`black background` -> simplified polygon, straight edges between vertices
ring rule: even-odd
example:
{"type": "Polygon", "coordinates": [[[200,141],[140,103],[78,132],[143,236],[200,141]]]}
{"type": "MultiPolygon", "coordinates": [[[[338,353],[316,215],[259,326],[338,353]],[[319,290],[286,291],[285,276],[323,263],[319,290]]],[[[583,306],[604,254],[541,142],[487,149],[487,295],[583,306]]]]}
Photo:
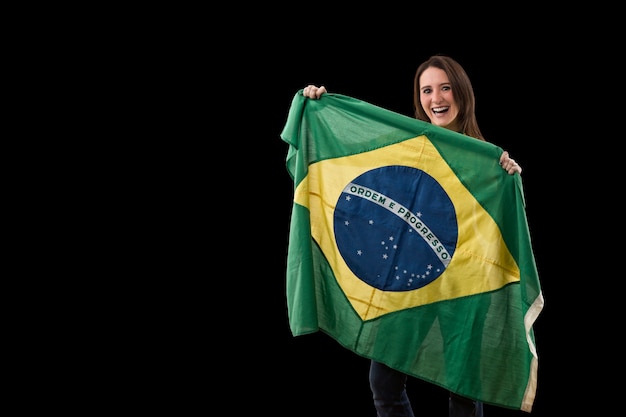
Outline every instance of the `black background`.
{"type": "MultiPolygon", "coordinates": [[[[124,296],[123,306],[114,296],[104,314],[117,314],[123,331],[112,325],[112,344],[93,361],[116,375],[113,381],[104,379],[106,402],[117,408],[116,398],[136,397],[137,408],[173,409],[173,415],[210,411],[209,415],[274,416],[375,417],[368,380],[369,361],[347,350],[323,333],[293,337],[289,329],[285,296],[285,271],[293,186],[284,164],[288,146],[280,138],[294,94],[308,84],[324,85],[330,90],[412,117],[413,76],[418,65],[434,53],[453,56],[468,72],[476,94],[478,123],[487,140],[507,150],[521,165],[528,220],[545,306],[534,326],[539,357],[538,388],[532,416],[573,415],[611,415],[595,411],[601,401],[609,407],[622,397],[607,395],[606,375],[620,376],[609,347],[622,347],[604,328],[607,324],[615,328],[621,304],[609,302],[608,295],[620,295],[621,276],[607,274],[620,259],[622,244],[614,212],[622,185],[606,168],[621,172],[620,135],[611,131],[615,123],[621,131],[619,107],[608,105],[616,83],[604,70],[622,66],[588,42],[593,21],[576,21],[544,10],[516,5],[486,10],[475,20],[475,9],[466,14],[449,5],[435,5],[439,10],[414,12],[403,7],[384,12],[368,5],[369,21],[355,15],[340,17],[316,3],[277,11],[265,4],[237,5],[234,13],[188,10],[159,19],[144,18],[132,36],[120,37],[120,45],[101,57],[104,74],[90,75],[90,86],[102,89],[107,111],[97,129],[107,129],[107,140],[98,137],[95,145],[116,155],[101,174],[119,176],[119,189],[113,186],[114,211],[124,217],[119,244],[106,241],[105,262],[125,284],[109,289],[124,296]],[[133,266],[115,263],[137,256],[133,266]],[[123,126],[131,118],[136,124],[123,126]]],[[[417,416],[447,416],[447,394],[443,389],[409,377],[408,391],[417,416]]],[[[486,406],[486,417],[527,416],[525,412],[486,406]]],[[[84,368],[98,378],[100,369],[84,368]]]]}

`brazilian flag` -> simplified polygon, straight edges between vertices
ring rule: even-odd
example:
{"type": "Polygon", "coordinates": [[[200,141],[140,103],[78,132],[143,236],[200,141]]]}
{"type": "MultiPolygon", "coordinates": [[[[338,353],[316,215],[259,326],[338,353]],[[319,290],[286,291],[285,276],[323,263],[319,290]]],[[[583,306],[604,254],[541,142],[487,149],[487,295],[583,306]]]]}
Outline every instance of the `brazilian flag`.
{"type": "Polygon", "coordinates": [[[502,149],[494,145],[339,94],[325,93],[318,101],[305,98],[301,90],[294,96],[281,137],[289,146],[285,166],[294,183],[293,203],[287,256],[286,291],[290,330],[294,336],[323,331],[344,347],[364,357],[374,359],[400,371],[438,385],[460,395],[497,406],[530,412],[535,398],[538,362],[533,325],[544,305],[527,222],[521,176],[508,174],[498,165],[502,149]]]}

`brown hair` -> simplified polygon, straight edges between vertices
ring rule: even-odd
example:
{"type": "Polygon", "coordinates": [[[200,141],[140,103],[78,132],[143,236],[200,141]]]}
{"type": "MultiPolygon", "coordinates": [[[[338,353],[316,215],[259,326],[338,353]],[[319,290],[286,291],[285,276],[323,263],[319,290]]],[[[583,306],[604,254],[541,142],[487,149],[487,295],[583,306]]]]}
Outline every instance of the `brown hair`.
{"type": "Polygon", "coordinates": [[[447,74],[455,100],[459,108],[459,112],[457,116],[458,121],[461,128],[461,133],[481,140],[485,140],[478,126],[475,111],[475,98],[471,82],[467,74],[461,65],[453,59],[447,56],[438,54],[433,56],[418,66],[414,79],[414,99],[415,117],[420,120],[431,122],[421,105],[420,98],[420,89],[419,80],[421,75],[427,68],[432,67],[438,68],[442,70],[447,74]]]}

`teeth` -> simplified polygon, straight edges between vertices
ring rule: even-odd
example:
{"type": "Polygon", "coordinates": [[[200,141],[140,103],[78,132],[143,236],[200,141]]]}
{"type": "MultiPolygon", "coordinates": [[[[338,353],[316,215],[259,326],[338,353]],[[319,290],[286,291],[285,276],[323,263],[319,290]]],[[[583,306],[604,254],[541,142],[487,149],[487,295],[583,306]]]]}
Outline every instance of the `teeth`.
{"type": "Polygon", "coordinates": [[[444,111],[444,110],[448,108],[446,107],[440,107],[438,108],[433,108],[432,110],[436,112],[440,111],[444,111]]]}

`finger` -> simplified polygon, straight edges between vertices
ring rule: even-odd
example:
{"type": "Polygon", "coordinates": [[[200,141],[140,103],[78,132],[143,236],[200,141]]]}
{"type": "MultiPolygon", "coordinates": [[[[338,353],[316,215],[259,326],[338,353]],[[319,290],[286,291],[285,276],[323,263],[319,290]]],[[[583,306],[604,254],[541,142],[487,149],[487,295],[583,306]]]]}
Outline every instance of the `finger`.
{"type": "Polygon", "coordinates": [[[501,156],[499,160],[500,165],[503,166],[509,158],[509,154],[508,151],[504,151],[501,155],[501,156]]]}
{"type": "Polygon", "coordinates": [[[513,174],[516,172],[520,174],[521,174],[522,170],[521,166],[515,161],[511,159],[509,159],[507,167],[507,169],[506,169],[509,174],[513,174]]]}
{"type": "Polygon", "coordinates": [[[326,88],[324,86],[320,86],[316,91],[316,97],[319,98],[321,97],[321,95],[327,92],[326,88]]]}
{"type": "Polygon", "coordinates": [[[315,98],[315,90],[316,86],[314,85],[307,85],[303,90],[303,95],[306,97],[311,98],[315,98]]]}

